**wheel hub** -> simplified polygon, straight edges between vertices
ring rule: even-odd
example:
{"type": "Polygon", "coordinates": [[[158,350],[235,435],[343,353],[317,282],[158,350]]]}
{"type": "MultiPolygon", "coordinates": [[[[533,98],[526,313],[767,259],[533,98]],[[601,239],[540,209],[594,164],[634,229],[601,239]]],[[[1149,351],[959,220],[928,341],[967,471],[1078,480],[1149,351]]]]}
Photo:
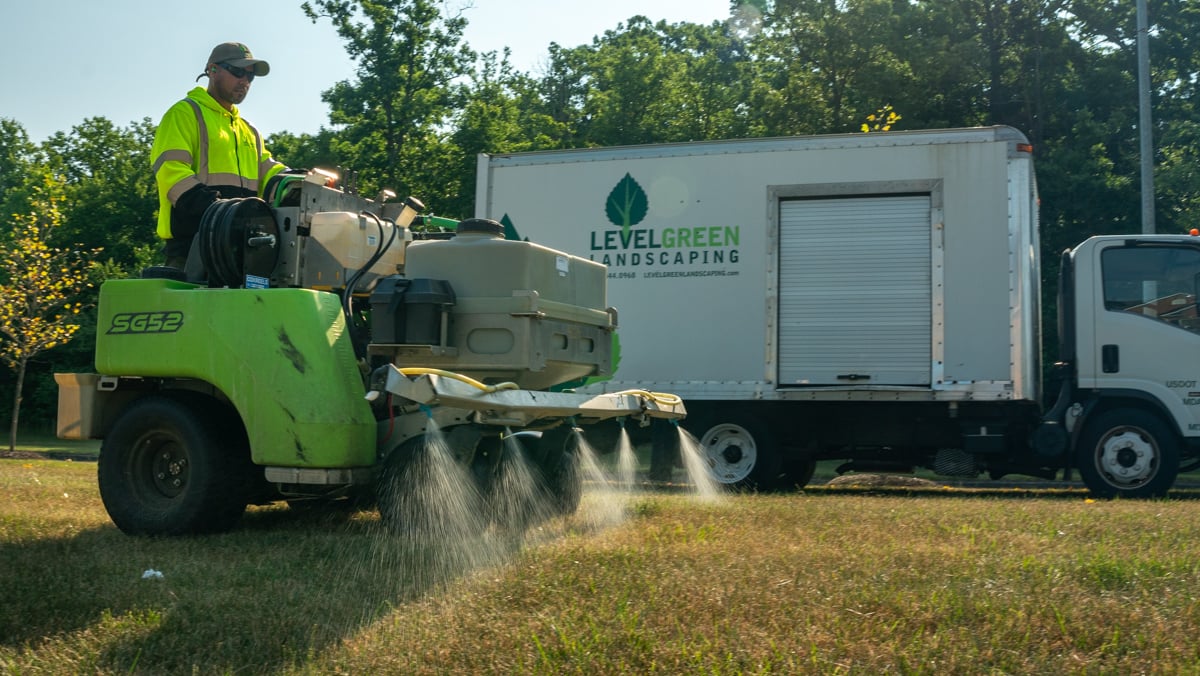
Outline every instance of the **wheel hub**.
{"type": "Polygon", "coordinates": [[[1102,445],[1101,450],[1097,458],[1097,467],[1108,480],[1115,485],[1124,486],[1138,485],[1146,482],[1157,472],[1158,460],[1157,448],[1148,438],[1134,430],[1126,429],[1110,436],[1102,445]]]}
{"type": "Polygon", "coordinates": [[[150,469],[150,478],[155,491],[160,495],[167,498],[174,498],[181,494],[187,486],[189,464],[187,456],[175,443],[166,442],[158,445],[153,451],[150,469]]]}
{"type": "Polygon", "coordinates": [[[753,438],[747,430],[738,425],[725,423],[718,425],[708,430],[702,442],[710,472],[716,481],[723,484],[733,484],[746,479],[752,472],[757,461],[757,452],[753,438]]]}
{"type": "Polygon", "coordinates": [[[728,464],[737,464],[742,459],[743,455],[742,449],[740,445],[728,445],[721,453],[722,456],[728,464]]]}

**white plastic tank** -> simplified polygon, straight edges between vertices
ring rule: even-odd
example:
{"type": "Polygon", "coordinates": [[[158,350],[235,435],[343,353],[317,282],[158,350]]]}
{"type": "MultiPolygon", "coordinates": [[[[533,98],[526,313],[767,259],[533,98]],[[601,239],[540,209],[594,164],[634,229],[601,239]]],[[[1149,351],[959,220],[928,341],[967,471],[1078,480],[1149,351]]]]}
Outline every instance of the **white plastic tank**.
{"type": "Polygon", "coordinates": [[[448,240],[415,241],[409,247],[404,275],[411,278],[449,279],[457,297],[511,297],[514,291],[536,290],[541,299],[599,310],[607,308],[606,285],[606,268],[602,264],[554,250],[531,242],[506,240],[503,236],[503,228],[498,222],[481,219],[471,219],[461,222],[456,235],[448,240]]]}

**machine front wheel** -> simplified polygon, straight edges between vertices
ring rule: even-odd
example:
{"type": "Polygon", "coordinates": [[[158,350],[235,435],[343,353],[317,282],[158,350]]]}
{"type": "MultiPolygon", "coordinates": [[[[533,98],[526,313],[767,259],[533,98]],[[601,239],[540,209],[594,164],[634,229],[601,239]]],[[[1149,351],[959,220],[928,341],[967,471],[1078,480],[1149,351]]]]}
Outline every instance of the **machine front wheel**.
{"type": "Polygon", "coordinates": [[[227,531],[235,525],[246,508],[249,479],[249,456],[244,439],[238,437],[228,418],[214,418],[218,407],[198,397],[153,395],[142,399],[129,406],[116,422],[102,444],[98,465],[98,483],[103,502],[114,523],[125,533],[137,535],[172,535],[227,531]]]}

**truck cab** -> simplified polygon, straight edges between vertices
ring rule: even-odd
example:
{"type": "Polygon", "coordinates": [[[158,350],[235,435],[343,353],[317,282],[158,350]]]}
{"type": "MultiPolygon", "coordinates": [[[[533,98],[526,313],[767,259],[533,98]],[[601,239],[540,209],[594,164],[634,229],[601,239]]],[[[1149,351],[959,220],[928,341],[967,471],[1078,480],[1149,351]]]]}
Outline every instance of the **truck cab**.
{"type": "Polygon", "coordinates": [[[1063,413],[1065,425],[1072,435],[1076,466],[1090,490],[1104,496],[1157,496],[1166,493],[1180,473],[1200,467],[1200,349],[1200,315],[1196,309],[1200,280],[1200,237],[1157,235],[1092,237],[1064,255],[1060,290],[1061,360],[1074,371],[1072,403],[1063,413]]]}

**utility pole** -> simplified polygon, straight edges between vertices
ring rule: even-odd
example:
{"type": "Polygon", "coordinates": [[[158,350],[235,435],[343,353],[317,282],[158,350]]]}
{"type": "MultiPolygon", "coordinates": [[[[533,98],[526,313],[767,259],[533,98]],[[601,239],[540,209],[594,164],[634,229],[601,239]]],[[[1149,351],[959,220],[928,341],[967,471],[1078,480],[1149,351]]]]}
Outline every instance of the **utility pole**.
{"type": "Polygon", "coordinates": [[[1151,234],[1155,232],[1154,164],[1151,122],[1150,72],[1149,63],[1147,1],[1143,0],[1137,0],[1137,45],[1138,67],[1140,155],[1142,234],[1151,234]]]}

